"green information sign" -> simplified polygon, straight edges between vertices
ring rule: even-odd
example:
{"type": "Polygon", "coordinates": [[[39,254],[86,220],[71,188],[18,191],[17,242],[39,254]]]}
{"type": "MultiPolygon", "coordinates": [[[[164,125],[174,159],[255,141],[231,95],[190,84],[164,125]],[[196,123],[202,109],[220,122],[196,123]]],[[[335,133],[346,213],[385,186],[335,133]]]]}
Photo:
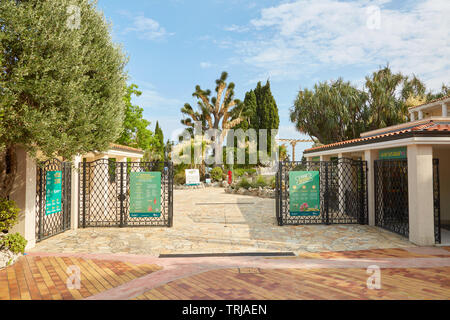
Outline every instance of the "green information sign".
{"type": "Polygon", "coordinates": [[[147,217],[160,217],[161,213],[161,172],[130,172],[130,217],[134,218],[147,217]]]}
{"type": "Polygon", "coordinates": [[[289,184],[290,206],[290,216],[320,216],[320,180],[319,171],[291,171],[289,174],[289,184]]]}
{"type": "Polygon", "coordinates": [[[397,147],[399,148],[395,148],[380,150],[379,153],[379,158],[387,160],[388,159],[406,159],[407,157],[407,148],[405,147],[397,147]]]}
{"type": "Polygon", "coordinates": [[[50,215],[54,213],[61,212],[61,206],[62,184],[62,171],[47,171],[46,174],[46,215],[50,215]]]}

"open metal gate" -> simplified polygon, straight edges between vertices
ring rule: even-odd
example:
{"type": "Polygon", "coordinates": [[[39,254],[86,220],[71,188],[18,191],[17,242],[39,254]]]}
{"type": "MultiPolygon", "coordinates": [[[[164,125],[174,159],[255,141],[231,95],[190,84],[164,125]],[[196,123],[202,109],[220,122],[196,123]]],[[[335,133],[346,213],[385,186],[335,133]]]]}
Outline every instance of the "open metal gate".
{"type": "MultiPolygon", "coordinates": [[[[409,237],[409,227],[408,170],[408,164],[406,159],[386,159],[382,160],[375,160],[374,164],[375,186],[375,225],[406,237],[409,237]]],[[[439,173],[439,159],[433,159],[433,185],[434,207],[434,217],[435,243],[441,243],[440,224],[440,196],[439,173]]]]}
{"type": "Polygon", "coordinates": [[[91,162],[84,162],[80,163],[79,177],[79,226],[83,228],[90,227],[111,227],[144,226],[162,226],[171,227],[173,223],[173,166],[172,162],[117,162],[111,159],[102,159],[91,162]],[[161,172],[161,214],[157,217],[130,217],[130,172],[161,172]]]}
{"type": "Polygon", "coordinates": [[[276,177],[276,213],[278,225],[327,224],[368,224],[367,179],[367,162],[365,161],[344,158],[334,161],[315,161],[279,162],[279,168],[276,177]],[[291,215],[289,205],[289,173],[292,171],[318,171],[320,182],[320,214],[316,216],[295,216],[291,215]]]}
{"type": "Polygon", "coordinates": [[[70,229],[71,205],[71,176],[72,164],[69,162],[62,162],[57,159],[52,159],[38,164],[36,182],[37,182],[36,189],[36,241],[40,241],[70,229]]]}

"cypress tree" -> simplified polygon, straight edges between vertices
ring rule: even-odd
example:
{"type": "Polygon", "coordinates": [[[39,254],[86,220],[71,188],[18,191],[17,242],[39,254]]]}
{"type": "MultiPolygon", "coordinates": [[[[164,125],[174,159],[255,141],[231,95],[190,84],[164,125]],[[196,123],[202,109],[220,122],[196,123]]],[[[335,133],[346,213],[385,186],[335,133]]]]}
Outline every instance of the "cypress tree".
{"type": "Polygon", "coordinates": [[[163,132],[159,125],[159,123],[157,120],[155,130],[155,135],[158,142],[157,152],[161,160],[164,160],[165,153],[164,150],[164,145],[165,147],[164,141],[164,137],[163,132]]]}
{"type": "MultiPolygon", "coordinates": [[[[246,97],[244,101],[246,109],[248,113],[249,128],[252,128],[256,130],[267,129],[268,140],[267,143],[268,152],[270,152],[271,140],[270,129],[279,129],[279,117],[277,105],[270,88],[270,83],[268,80],[263,87],[259,81],[255,89],[255,90],[247,92],[246,97]],[[253,106],[256,101],[256,107],[253,106]]],[[[259,149],[259,139],[258,141],[258,151],[259,149]]]]}

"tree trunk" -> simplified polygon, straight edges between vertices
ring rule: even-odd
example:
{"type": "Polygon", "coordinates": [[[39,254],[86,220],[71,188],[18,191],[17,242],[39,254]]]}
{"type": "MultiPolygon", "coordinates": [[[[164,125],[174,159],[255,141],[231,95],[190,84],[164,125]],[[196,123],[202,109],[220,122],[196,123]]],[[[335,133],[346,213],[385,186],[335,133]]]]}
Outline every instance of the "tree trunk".
{"type": "Polygon", "coordinates": [[[15,146],[9,145],[0,153],[0,198],[8,198],[12,190],[17,170],[17,158],[15,146]]]}

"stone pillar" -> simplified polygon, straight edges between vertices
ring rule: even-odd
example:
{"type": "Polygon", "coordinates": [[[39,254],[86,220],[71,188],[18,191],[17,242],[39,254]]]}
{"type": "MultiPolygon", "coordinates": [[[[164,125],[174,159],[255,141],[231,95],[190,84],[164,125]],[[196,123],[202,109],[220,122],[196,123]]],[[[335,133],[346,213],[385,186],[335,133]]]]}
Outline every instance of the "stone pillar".
{"type": "Polygon", "coordinates": [[[375,172],[374,166],[375,168],[375,162],[378,158],[378,150],[365,150],[363,160],[367,161],[367,169],[368,167],[367,176],[368,202],[368,222],[370,226],[375,226],[375,172]]]}
{"type": "Polygon", "coordinates": [[[448,117],[448,112],[447,105],[444,103],[442,103],[442,117],[448,117]]]}
{"type": "Polygon", "coordinates": [[[410,121],[415,121],[415,113],[414,112],[410,112],[410,121]]]}
{"type": "Polygon", "coordinates": [[[424,111],[420,110],[418,112],[418,120],[422,120],[423,118],[423,112],[424,111]]]}
{"type": "Polygon", "coordinates": [[[29,156],[24,148],[17,148],[17,172],[12,191],[10,195],[10,199],[15,201],[17,205],[21,210],[17,224],[10,230],[10,233],[20,233],[28,241],[26,249],[30,249],[34,247],[36,242],[36,216],[37,212],[36,203],[36,163],[34,159],[29,156]]]}
{"type": "Polygon", "coordinates": [[[409,216],[409,237],[410,241],[418,245],[435,245],[434,232],[434,218],[433,183],[433,169],[432,158],[433,160],[432,146],[428,145],[412,145],[407,147],[408,167],[409,216]]]}
{"type": "Polygon", "coordinates": [[[82,160],[81,156],[78,155],[73,158],[72,163],[71,187],[71,229],[74,230],[78,229],[79,211],[79,176],[80,164],[82,160]]]}

